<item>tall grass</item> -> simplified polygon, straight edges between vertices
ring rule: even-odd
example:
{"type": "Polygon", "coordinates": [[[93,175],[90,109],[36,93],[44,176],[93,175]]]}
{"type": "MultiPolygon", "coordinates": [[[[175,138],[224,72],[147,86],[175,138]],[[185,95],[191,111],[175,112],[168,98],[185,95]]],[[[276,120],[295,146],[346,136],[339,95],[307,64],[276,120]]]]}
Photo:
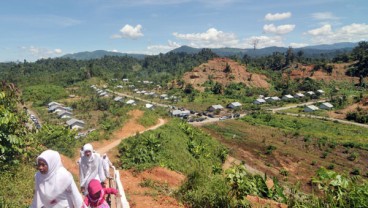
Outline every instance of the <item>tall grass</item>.
{"type": "Polygon", "coordinates": [[[34,174],[36,173],[36,169],[30,165],[20,165],[19,168],[14,169],[7,171],[3,171],[0,175],[0,182],[1,186],[0,193],[0,207],[18,208],[24,207],[28,207],[31,205],[32,201],[34,185],[34,174]]]}

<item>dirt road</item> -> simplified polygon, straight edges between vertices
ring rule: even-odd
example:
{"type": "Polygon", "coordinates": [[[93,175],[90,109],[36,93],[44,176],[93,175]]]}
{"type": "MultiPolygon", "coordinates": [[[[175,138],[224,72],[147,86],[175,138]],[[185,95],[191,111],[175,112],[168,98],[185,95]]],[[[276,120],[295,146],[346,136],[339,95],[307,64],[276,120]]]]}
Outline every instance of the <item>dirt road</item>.
{"type": "MultiPolygon", "coordinates": [[[[121,142],[123,140],[129,137],[134,135],[137,132],[130,132],[130,135],[126,135],[125,137],[118,139],[117,139],[106,145],[102,147],[96,149],[97,152],[101,154],[107,153],[108,152],[112,149],[119,145],[121,142]]],[[[142,133],[149,130],[153,130],[158,128],[166,123],[164,119],[159,119],[159,123],[154,126],[153,126],[141,131],[138,132],[141,133],[142,133]]]]}

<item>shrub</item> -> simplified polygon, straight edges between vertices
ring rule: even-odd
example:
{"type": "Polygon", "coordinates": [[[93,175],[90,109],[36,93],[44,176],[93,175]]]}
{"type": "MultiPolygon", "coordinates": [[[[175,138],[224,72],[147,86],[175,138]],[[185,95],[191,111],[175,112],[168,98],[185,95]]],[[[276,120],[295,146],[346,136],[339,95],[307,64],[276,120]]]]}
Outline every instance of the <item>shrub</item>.
{"type": "Polygon", "coordinates": [[[352,172],[351,170],[351,174],[354,175],[360,175],[360,169],[356,168],[354,168],[352,172]]]}
{"type": "Polygon", "coordinates": [[[359,153],[355,152],[353,152],[346,158],[351,161],[355,161],[359,155],[359,153]]]}
{"type": "Polygon", "coordinates": [[[289,172],[283,168],[281,169],[280,169],[279,173],[281,174],[279,175],[285,176],[285,177],[289,175],[289,172]]]}
{"type": "Polygon", "coordinates": [[[276,146],[270,145],[268,146],[267,146],[266,150],[266,154],[269,155],[275,150],[278,148],[274,147],[276,146]]]}
{"type": "Polygon", "coordinates": [[[331,164],[327,166],[327,169],[332,170],[334,169],[335,165],[333,164],[331,164]]]}

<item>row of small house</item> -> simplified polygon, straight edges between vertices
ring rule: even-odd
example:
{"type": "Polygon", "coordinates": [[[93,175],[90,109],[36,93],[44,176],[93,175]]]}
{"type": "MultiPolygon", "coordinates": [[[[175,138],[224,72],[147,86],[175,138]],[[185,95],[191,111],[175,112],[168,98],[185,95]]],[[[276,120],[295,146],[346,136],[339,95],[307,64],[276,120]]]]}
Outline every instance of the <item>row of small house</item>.
{"type": "Polygon", "coordinates": [[[52,113],[56,113],[59,119],[70,119],[66,121],[66,124],[72,129],[83,129],[85,125],[85,123],[84,121],[73,118],[72,119],[73,114],[72,112],[72,108],[63,106],[62,104],[55,102],[50,102],[48,105],[48,111],[52,113]]]}
{"type": "Polygon", "coordinates": [[[302,93],[297,93],[294,95],[289,95],[291,94],[285,95],[281,98],[277,97],[278,96],[269,97],[265,97],[261,95],[260,95],[258,99],[257,99],[252,103],[257,104],[263,104],[268,102],[272,102],[284,100],[285,101],[293,99],[301,99],[305,97],[306,95],[309,97],[314,98],[312,97],[318,96],[324,94],[324,91],[322,90],[317,90],[316,92],[310,91],[306,92],[305,95],[302,93]]]}
{"type": "MultiPolygon", "coordinates": [[[[115,102],[119,102],[124,103],[128,105],[132,105],[134,106],[136,105],[136,101],[132,99],[130,99],[125,102],[123,97],[119,96],[117,96],[113,99],[115,102]]],[[[99,89],[94,85],[92,85],[91,88],[95,89],[97,93],[101,96],[102,96],[108,97],[110,95],[108,94],[107,93],[107,92],[102,90],[102,91],[99,89]],[[105,93],[107,94],[103,94],[101,95],[101,93],[105,93]]],[[[147,109],[153,109],[154,105],[153,105],[149,103],[145,104],[145,106],[147,109]]]]}
{"type": "MultiPolygon", "coordinates": [[[[191,112],[190,110],[182,109],[178,109],[171,111],[171,113],[172,116],[183,117],[188,116],[192,113],[191,112]]],[[[211,112],[220,111],[221,111],[225,108],[222,105],[218,104],[214,105],[210,105],[212,106],[208,107],[207,111],[211,112]]],[[[230,109],[234,109],[239,108],[243,105],[242,104],[238,102],[231,102],[233,103],[229,103],[226,107],[230,109]]]]}
{"type": "Polygon", "coordinates": [[[331,103],[325,102],[322,103],[318,106],[320,107],[318,107],[314,105],[309,105],[304,107],[304,112],[312,112],[316,111],[320,109],[326,110],[330,110],[334,107],[331,103]]]}

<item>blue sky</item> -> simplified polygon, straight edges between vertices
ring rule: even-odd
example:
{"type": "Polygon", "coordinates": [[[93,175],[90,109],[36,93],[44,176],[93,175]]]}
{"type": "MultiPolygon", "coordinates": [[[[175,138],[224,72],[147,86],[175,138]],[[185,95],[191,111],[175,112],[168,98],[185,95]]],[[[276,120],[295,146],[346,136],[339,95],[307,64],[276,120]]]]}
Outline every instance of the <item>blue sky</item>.
{"type": "Polygon", "coordinates": [[[23,60],[32,61],[42,58],[55,57],[70,53],[85,51],[103,50],[132,53],[156,54],[163,53],[184,45],[200,48],[228,47],[243,48],[253,48],[253,43],[257,42],[257,48],[272,46],[291,46],[295,48],[309,45],[328,44],[339,42],[356,42],[368,39],[368,16],[367,12],[368,0],[9,0],[5,0],[0,2],[0,62],[23,60]]]}

